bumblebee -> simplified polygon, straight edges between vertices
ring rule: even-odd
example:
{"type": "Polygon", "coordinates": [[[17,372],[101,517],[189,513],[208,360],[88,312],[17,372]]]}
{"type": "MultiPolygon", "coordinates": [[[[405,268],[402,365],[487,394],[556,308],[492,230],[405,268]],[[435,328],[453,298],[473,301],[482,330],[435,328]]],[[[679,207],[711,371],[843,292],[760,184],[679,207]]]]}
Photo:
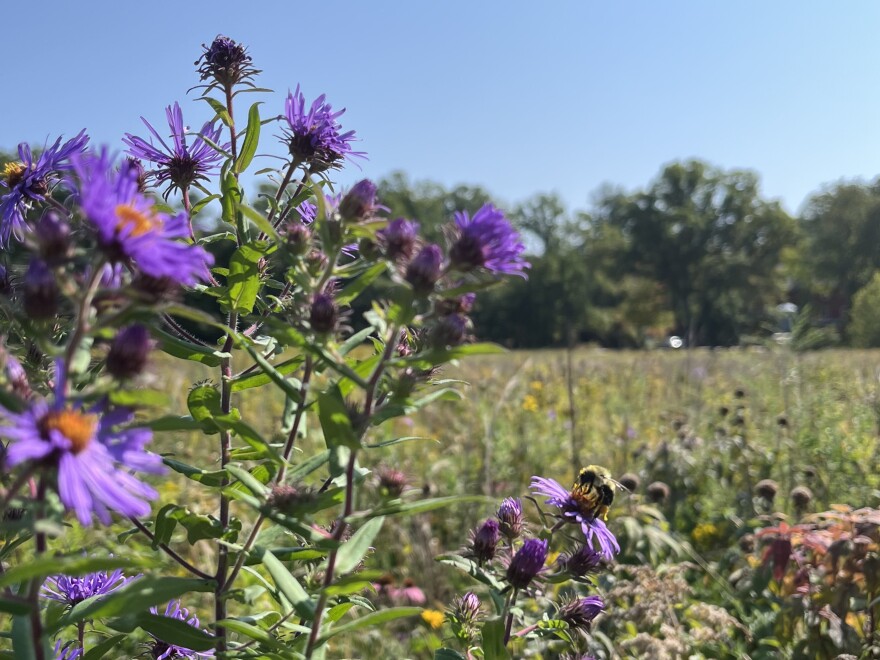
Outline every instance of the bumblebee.
{"type": "Polygon", "coordinates": [[[596,518],[600,517],[604,520],[607,520],[608,511],[614,499],[616,489],[626,490],[622,485],[611,477],[607,469],[598,465],[590,465],[581,469],[569,495],[578,503],[581,513],[596,518]]]}

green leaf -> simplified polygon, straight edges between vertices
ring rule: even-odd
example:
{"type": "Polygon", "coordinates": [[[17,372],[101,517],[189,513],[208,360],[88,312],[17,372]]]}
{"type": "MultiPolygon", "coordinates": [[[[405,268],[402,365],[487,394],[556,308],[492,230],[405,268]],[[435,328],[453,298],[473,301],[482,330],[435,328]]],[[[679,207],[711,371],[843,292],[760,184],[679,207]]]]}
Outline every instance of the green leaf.
{"type": "Polygon", "coordinates": [[[116,650],[116,648],[121,641],[128,636],[124,634],[117,634],[109,637],[89,649],[87,653],[82,658],[82,660],[99,660],[109,653],[112,650],[116,650]]]}
{"type": "Polygon", "coordinates": [[[226,108],[220,101],[208,96],[199,97],[208,103],[214,111],[219,119],[228,127],[232,125],[232,121],[226,108]]]}
{"type": "Polygon", "coordinates": [[[262,232],[271,238],[276,242],[280,242],[282,239],[270,222],[264,216],[254,209],[246,204],[239,204],[239,211],[247,218],[262,232]]]}
{"type": "Polygon", "coordinates": [[[216,194],[212,194],[201,199],[193,205],[190,212],[192,217],[196,216],[204,207],[211,202],[215,200],[220,199],[220,195],[216,194]]]}
{"type": "MultiPolygon", "coordinates": [[[[237,392],[252,388],[256,388],[272,382],[272,378],[266,373],[260,372],[241,377],[232,380],[232,392],[237,392]]],[[[287,376],[297,370],[302,364],[304,360],[303,356],[297,356],[279,364],[274,367],[276,373],[282,376],[287,376]]]]}
{"type": "Polygon", "coordinates": [[[446,648],[445,647],[436,650],[434,656],[434,660],[466,660],[465,656],[452,649],[446,648]]]}
{"type": "Polygon", "coordinates": [[[187,406],[194,420],[198,422],[205,433],[213,434],[218,433],[219,429],[214,421],[215,417],[224,416],[221,405],[221,395],[217,389],[209,385],[201,385],[190,390],[187,397],[187,406]]]}
{"type": "Polygon", "coordinates": [[[157,512],[153,529],[154,539],[152,543],[152,549],[157,550],[160,544],[168,544],[171,540],[173,532],[177,525],[177,519],[172,514],[181,507],[174,504],[166,504],[157,512]]]}
{"type": "Polygon", "coordinates": [[[202,424],[189,416],[167,415],[141,425],[159,432],[186,431],[198,431],[202,429],[202,424]]]}
{"type": "Polygon", "coordinates": [[[209,471],[194,467],[164,456],[163,461],[166,466],[190,479],[198,482],[210,487],[218,487],[224,484],[227,474],[225,470],[209,471]]]}
{"type": "Polygon", "coordinates": [[[318,643],[323,644],[329,639],[338,635],[379,625],[384,623],[402,618],[416,616],[422,612],[422,608],[416,607],[398,607],[394,608],[389,608],[370,613],[358,619],[347,624],[335,627],[319,637],[318,643]]]}
{"type": "Polygon", "coordinates": [[[284,654],[282,657],[289,658],[298,657],[292,654],[288,646],[278,641],[269,633],[255,625],[236,619],[225,619],[216,623],[215,626],[224,628],[230,631],[254,640],[267,647],[284,654]]]}
{"type": "Polygon", "coordinates": [[[227,466],[228,472],[235,477],[242,483],[256,496],[264,496],[270,491],[267,487],[246,470],[231,464],[227,466]]]}
{"type": "Polygon", "coordinates": [[[46,631],[51,635],[65,627],[87,619],[107,618],[139,612],[160,605],[189,592],[205,592],[214,591],[215,581],[185,578],[143,576],[107,595],[92,597],[76,605],[54,625],[46,631]]]}
{"type": "Polygon", "coordinates": [[[206,651],[213,648],[215,643],[214,637],[180,619],[158,615],[148,612],[142,612],[137,617],[137,624],[144,630],[164,642],[197,651],[206,651]]]}
{"type": "Polygon", "coordinates": [[[151,332],[156,338],[158,347],[166,353],[178,358],[201,363],[210,367],[216,367],[220,365],[223,353],[212,348],[190,343],[154,327],[151,332]]]}
{"type": "Polygon", "coordinates": [[[119,568],[141,568],[153,565],[154,561],[146,558],[136,557],[123,558],[119,557],[85,557],[81,555],[76,555],[65,557],[55,557],[45,556],[32,559],[25,563],[11,567],[0,575],[0,587],[5,587],[36,578],[44,578],[48,576],[57,574],[75,576],[105,570],[113,570],[119,568]]]}
{"type": "Polygon", "coordinates": [[[127,390],[115,389],[108,394],[108,398],[110,402],[118,406],[129,407],[169,407],[170,403],[170,396],[164,391],[151,389],[127,390]]]}
{"type": "MultiPolygon", "coordinates": [[[[15,616],[12,620],[12,645],[16,660],[36,660],[36,650],[33,643],[33,636],[30,616],[15,616]]],[[[52,657],[46,655],[44,652],[44,657],[52,657]]]]}
{"type": "Polygon", "coordinates": [[[357,530],[341,547],[337,554],[336,569],[338,575],[343,575],[355,569],[367,553],[373,541],[384,523],[384,518],[379,517],[371,519],[357,530]]]}
{"type": "Polygon", "coordinates": [[[453,554],[436,556],[435,561],[455,567],[478,581],[491,587],[497,591],[501,591],[505,586],[490,573],[478,566],[478,564],[470,559],[453,554]]]}
{"type": "Polygon", "coordinates": [[[245,139],[241,145],[237,161],[234,166],[234,172],[239,173],[244,172],[253,160],[259,141],[261,125],[259,113],[259,105],[263,102],[257,102],[251,105],[248,115],[248,123],[246,129],[245,139]]]}
{"type": "Polygon", "coordinates": [[[270,552],[266,552],[263,556],[262,561],[277,587],[293,607],[297,614],[303,618],[310,620],[315,616],[315,604],[293,575],[287,569],[281,561],[270,552]]]}
{"type": "Polygon", "coordinates": [[[24,615],[31,612],[31,605],[27,602],[10,598],[0,598],[0,612],[15,615],[24,615]]]}
{"type": "Polygon", "coordinates": [[[231,172],[227,172],[221,179],[221,202],[222,212],[221,219],[231,225],[236,226],[237,211],[242,199],[240,187],[235,175],[231,172]]]}
{"type": "Polygon", "coordinates": [[[227,290],[225,294],[220,297],[220,303],[229,310],[244,313],[250,313],[253,309],[261,284],[259,270],[259,263],[265,254],[252,244],[246,244],[237,249],[230,259],[229,272],[226,282],[227,290]]]}
{"type": "Polygon", "coordinates": [[[319,418],[328,449],[338,446],[343,446],[353,449],[360,448],[360,441],[352,426],[338,386],[334,386],[318,395],[319,418]]]}
{"type": "Polygon", "coordinates": [[[504,642],[505,631],[506,627],[505,622],[501,617],[495,617],[486,621],[482,628],[483,649],[485,660],[510,660],[510,655],[504,642]]]}
{"type": "Polygon", "coordinates": [[[256,347],[246,344],[245,347],[251,356],[265,374],[277,385],[283,390],[286,396],[298,403],[302,400],[301,393],[297,387],[265,359],[256,347]]]}
{"type": "Polygon", "coordinates": [[[380,262],[371,267],[358,277],[345,285],[336,297],[336,302],[340,305],[348,305],[361,295],[366,288],[385,272],[386,266],[385,262],[380,262]]]}

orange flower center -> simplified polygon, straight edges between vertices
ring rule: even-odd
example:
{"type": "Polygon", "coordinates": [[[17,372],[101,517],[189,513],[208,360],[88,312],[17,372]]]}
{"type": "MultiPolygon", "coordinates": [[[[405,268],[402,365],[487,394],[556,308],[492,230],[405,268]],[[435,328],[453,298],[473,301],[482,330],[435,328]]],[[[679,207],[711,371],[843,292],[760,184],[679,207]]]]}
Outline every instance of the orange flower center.
{"type": "Polygon", "coordinates": [[[93,439],[97,427],[98,415],[86,414],[66,409],[58,411],[52,411],[46,414],[40,421],[41,431],[45,434],[52,430],[57,430],[71,442],[71,452],[77,454],[84,450],[93,439]]]}
{"type": "Polygon", "coordinates": [[[129,204],[120,204],[115,207],[115,213],[118,219],[116,227],[117,232],[121,232],[124,228],[130,228],[130,235],[137,237],[142,235],[161,225],[161,219],[156,215],[152,213],[144,213],[133,206],[129,204]]]}

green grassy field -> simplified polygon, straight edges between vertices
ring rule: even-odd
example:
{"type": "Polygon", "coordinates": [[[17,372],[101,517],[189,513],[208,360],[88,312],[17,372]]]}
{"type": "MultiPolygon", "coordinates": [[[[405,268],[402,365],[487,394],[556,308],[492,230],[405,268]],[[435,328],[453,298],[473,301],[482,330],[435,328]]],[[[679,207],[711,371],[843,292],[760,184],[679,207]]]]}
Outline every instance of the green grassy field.
{"type": "MultiPolygon", "coordinates": [[[[438,377],[457,381],[462,396],[385,426],[373,442],[412,435],[423,439],[364,452],[362,464],[376,472],[389,465],[408,475],[410,495],[488,494],[486,504],[463,505],[387,524],[367,565],[390,573],[397,581],[412,579],[425,593],[428,607],[442,610],[452,596],[471,586],[433,557],[466,544],[467,532],[491,513],[501,496],[526,496],[531,475],[543,475],[567,484],[582,464],[606,465],[617,478],[629,472],[641,481],[632,493],[618,494],[608,525],[623,541],[622,565],[654,571],[687,565],[687,613],[697,606],[716,607],[734,636],[752,624],[725,582],[742,559],[731,558],[732,548],[771,510],[797,521],[788,493],[796,486],[808,486],[814,495],[805,513],[843,504],[855,508],[878,505],[878,435],[880,431],[880,352],[842,351],[796,354],[780,349],[671,352],[614,352],[585,349],[568,354],[564,351],[515,352],[472,359],[438,377]],[[780,489],[774,505],[756,502],[755,485],[762,479],[773,479],[780,489]],[[646,493],[648,484],[659,481],[669,485],[669,497],[654,503],[646,493]]],[[[277,438],[283,401],[277,392],[263,387],[235,395],[243,417],[268,438],[277,438]]],[[[193,382],[217,377],[214,372],[195,364],[158,360],[152,369],[157,386],[174,393],[170,411],[185,414],[185,394],[193,382]]],[[[153,449],[206,468],[219,459],[212,438],[192,433],[158,434],[153,449]]],[[[381,640],[383,657],[430,657],[444,635],[426,623],[381,640]]],[[[175,474],[160,482],[161,499],[154,510],[169,502],[183,503],[197,513],[212,515],[214,503],[193,483],[175,474]]],[[[636,633],[661,636],[659,629],[622,629],[612,621],[600,627],[609,637],[623,657],[652,657],[636,633]]],[[[733,657],[756,632],[741,632],[739,642],[716,642],[715,651],[698,651],[695,657],[733,657]]],[[[349,639],[338,657],[367,657],[377,638],[349,639]]],[[[174,546],[198,563],[212,561],[213,542],[174,546]]],[[[319,429],[311,427],[300,447],[304,457],[324,447],[319,429]]],[[[357,497],[361,507],[380,497],[375,479],[368,476],[357,497]]],[[[72,550],[81,546],[86,536],[75,527],[61,541],[72,550]]],[[[636,588],[647,576],[628,573],[615,578],[636,588]]],[[[112,551],[119,551],[118,527],[102,541],[112,551]]],[[[136,536],[123,539],[129,548],[146,548],[136,536]]]]}

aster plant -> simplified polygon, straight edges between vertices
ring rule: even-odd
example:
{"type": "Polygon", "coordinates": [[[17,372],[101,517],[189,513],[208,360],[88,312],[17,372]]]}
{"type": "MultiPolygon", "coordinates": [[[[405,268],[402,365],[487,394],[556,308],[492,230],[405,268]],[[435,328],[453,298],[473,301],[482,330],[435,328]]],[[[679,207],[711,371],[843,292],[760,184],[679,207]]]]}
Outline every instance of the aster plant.
{"type": "MultiPolygon", "coordinates": [[[[0,609],[10,615],[15,658],[125,657],[324,658],[344,655],[346,640],[360,629],[418,621],[427,597],[408,574],[397,592],[385,588],[371,550],[394,520],[480,498],[464,495],[435,497],[410,487],[382,450],[415,438],[387,439],[383,426],[457,393],[458,382],[438,378],[439,369],[450,362],[502,349],[477,342],[471,315],[477,291],[526,272],[522,242],[502,211],[492,205],[450,217],[443,242],[424,241],[417,219],[388,218],[374,184],[366,178],[347,190],[334,190],[330,176],[361,154],[353,132],[323,94],[309,102],[299,87],[264,118],[264,99],[237,113],[241,93],[262,93],[255,83],[258,72],[246,47],[222,35],[205,47],[196,64],[200,92],[216,118],[189,134],[179,103],[168,107],[169,138],[147,121],[148,139],[128,134],[115,146],[87,147],[84,133],[65,143],[57,141],[36,158],[22,145],[20,162],[4,171],[0,238],[22,238],[23,259],[1,264],[0,279],[6,307],[0,398],[2,568],[0,609]],[[186,395],[186,414],[169,413],[170,385],[151,372],[157,360],[195,362],[215,375],[192,384],[186,395]],[[239,180],[259,167],[276,186],[257,206],[239,180]],[[277,419],[269,406],[241,405],[242,393],[284,401],[277,419]],[[201,213],[217,218],[206,235],[191,231],[201,213]],[[207,194],[198,204],[189,203],[192,187],[207,194]],[[264,136],[274,124],[282,144],[264,136]]],[[[448,617],[436,609],[421,619],[432,631],[451,624],[465,651],[571,641],[600,611],[597,595],[579,592],[559,601],[548,584],[590,588],[599,562],[565,535],[570,529],[527,521],[523,499],[508,498],[475,531],[464,553],[444,559],[480,582],[451,605],[448,617]],[[545,605],[544,624],[522,618],[526,599],[545,605]],[[547,559],[560,548],[568,553],[563,566],[547,559]]]]}

